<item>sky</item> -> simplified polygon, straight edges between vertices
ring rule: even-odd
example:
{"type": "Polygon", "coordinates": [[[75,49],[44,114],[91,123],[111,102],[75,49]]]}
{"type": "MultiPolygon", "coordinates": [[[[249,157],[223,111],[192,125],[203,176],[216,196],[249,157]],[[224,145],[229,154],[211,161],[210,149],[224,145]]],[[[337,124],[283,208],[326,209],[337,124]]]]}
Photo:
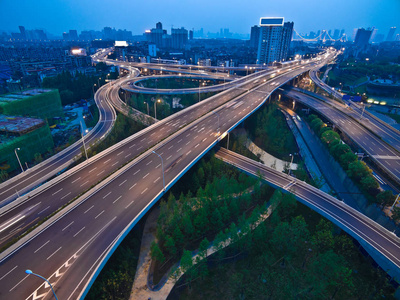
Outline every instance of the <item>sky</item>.
{"type": "Polygon", "coordinates": [[[386,35],[390,27],[394,26],[398,28],[396,33],[400,33],[400,0],[258,0],[145,0],[141,1],[131,0],[0,0],[0,29],[9,32],[18,32],[18,26],[22,25],[27,29],[44,29],[51,34],[59,36],[64,32],[71,29],[84,30],[101,30],[104,26],[130,30],[134,34],[141,34],[147,29],[154,28],[156,22],[161,21],[169,33],[171,26],[197,30],[203,27],[205,32],[217,32],[221,28],[229,28],[231,32],[246,34],[250,32],[250,27],[259,23],[260,17],[284,17],[286,21],[293,21],[295,30],[300,33],[307,33],[312,30],[316,31],[320,29],[345,29],[349,36],[354,28],[365,27],[378,27],[378,32],[386,35]]]}

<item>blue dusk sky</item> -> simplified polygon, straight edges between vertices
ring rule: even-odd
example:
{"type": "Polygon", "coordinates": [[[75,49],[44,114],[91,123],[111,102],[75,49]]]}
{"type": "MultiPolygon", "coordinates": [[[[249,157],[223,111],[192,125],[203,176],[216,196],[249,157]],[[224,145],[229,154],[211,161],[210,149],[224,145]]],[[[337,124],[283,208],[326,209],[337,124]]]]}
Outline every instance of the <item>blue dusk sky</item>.
{"type": "Polygon", "coordinates": [[[142,1],[130,0],[0,0],[0,30],[18,32],[18,26],[23,25],[27,29],[44,29],[51,34],[59,36],[70,29],[85,30],[100,30],[106,26],[129,30],[136,34],[142,34],[144,30],[155,27],[156,22],[161,21],[165,29],[170,30],[171,26],[197,30],[203,27],[205,32],[217,32],[221,28],[229,28],[231,32],[244,33],[249,33],[251,26],[258,24],[260,17],[284,17],[286,21],[294,21],[296,32],[305,33],[322,29],[345,29],[350,36],[354,28],[363,27],[376,27],[379,33],[387,34],[389,27],[396,26],[400,33],[400,0],[305,0],[251,0],[247,1],[239,0],[147,0],[142,1]]]}

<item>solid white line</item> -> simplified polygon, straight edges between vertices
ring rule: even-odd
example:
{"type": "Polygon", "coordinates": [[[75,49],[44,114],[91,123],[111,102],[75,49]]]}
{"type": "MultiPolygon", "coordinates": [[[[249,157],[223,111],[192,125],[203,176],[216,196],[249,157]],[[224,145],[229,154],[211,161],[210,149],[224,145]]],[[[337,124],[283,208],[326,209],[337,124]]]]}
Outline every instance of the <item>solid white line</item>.
{"type": "Polygon", "coordinates": [[[73,235],[73,237],[76,237],[79,233],[85,229],[85,226],[78,231],[78,232],[73,235]]]}
{"type": "Polygon", "coordinates": [[[148,189],[146,186],[145,190],[142,191],[141,194],[145,193],[148,189]]]}
{"type": "Polygon", "coordinates": [[[122,196],[120,196],[115,200],[113,202],[114,205],[119,199],[121,199],[122,196]]]}
{"type": "Polygon", "coordinates": [[[66,197],[72,193],[70,192],[68,193],[59,199],[63,200],[65,197],[66,197]]]}
{"type": "Polygon", "coordinates": [[[46,260],[48,260],[59,251],[62,247],[60,247],[54,252],[52,252],[54,253],[50,255],[46,260]]]}
{"type": "Polygon", "coordinates": [[[19,282],[13,287],[8,291],[10,292],[16,288],[21,282],[22,284],[22,280],[23,282],[29,275],[30,274],[27,275],[19,282]]]}
{"type": "Polygon", "coordinates": [[[104,199],[111,194],[111,190],[110,192],[106,194],[103,198],[104,199]]]}
{"type": "Polygon", "coordinates": [[[18,267],[18,265],[16,266],[4,275],[0,278],[0,280],[1,280],[9,274],[18,267]]]}
{"type": "Polygon", "coordinates": [[[96,219],[102,214],[104,213],[104,210],[98,214],[95,218],[96,219]]]}
{"type": "Polygon", "coordinates": [[[91,207],[87,209],[84,213],[85,214],[95,206],[93,204],[91,207]]]}
{"type": "Polygon", "coordinates": [[[71,182],[74,183],[80,179],[82,178],[80,177],[71,182]]]}
{"type": "Polygon", "coordinates": [[[71,223],[61,230],[63,231],[68,228],[68,227],[74,223],[74,221],[71,222],[71,223]]]}
{"type": "Polygon", "coordinates": [[[126,180],[128,179],[125,180],[118,185],[121,186],[128,181],[126,180]]]}
{"type": "Polygon", "coordinates": [[[64,189],[62,188],[60,189],[51,195],[53,196],[57,194],[58,193],[64,189]]]}

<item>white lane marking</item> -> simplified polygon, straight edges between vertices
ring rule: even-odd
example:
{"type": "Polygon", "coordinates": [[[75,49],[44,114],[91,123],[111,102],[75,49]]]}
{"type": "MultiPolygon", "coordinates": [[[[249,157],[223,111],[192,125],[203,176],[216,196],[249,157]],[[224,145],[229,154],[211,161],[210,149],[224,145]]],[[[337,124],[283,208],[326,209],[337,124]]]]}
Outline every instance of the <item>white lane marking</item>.
{"type": "Polygon", "coordinates": [[[48,257],[47,258],[46,260],[48,260],[59,251],[62,247],[60,247],[48,257]]]}
{"type": "Polygon", "coordinates": [[[191,150],[187,152],[186,155],[189,155],[192,151],[191,150]]]}
{"type": "Polygon", "coordinates": [[[136,183],[132,185],[129,189],[130,190],[136,186],[138,184],[136,183]]]}
{"type": "Polygon", "coordinates": [[[188,137],[192,134],[190,132],[186,137],[188,137]]]}
{"type": "Polygon", "coordinates": [[[80,179],[82,178],[80,177],[71,182],[74,183],[80,179]]]}
{"type": "Polygon", "coordinates": [[[132,154],[130,153],[126,155],[125,158],[126,158],[132,154]]]}
{"type": "Polygon", "coordinates": [[[153,160],[149,161],[146,165],[147,166],[153,162],[151,161],[153,160]]]}
{"type": "Polygon", "coordinates": [[[147,138],[144,138],[139,141],[142,142],[147,138]]]}
{"type": "Polygon", "coordinates": [[[140,169],[136,171],[133,175],[135,175],[140,172],[140,169]]]}
{"type": "Polygon", "coordinates": [[[87,181],[85,182],[81,185],[79,186],[81,187],[88,183],[90,181],[87,181]]]}
{"type": "Polygon", "coordinates": [[[129,149],[133,148],[136,144],[134,144],[130,146],[129,149]]]}
{"type": "Polygon", "coordinates": [[[205,138],[201,141],[204,142],[208,139],[206,138],[205,138]]]}
{"type": "Polygon", "coordinates": [[[145,193],[148,189],[147,186],[141,193],[141,194],[145,193]]]}
{"type": "Polygon", "coordinates": [[[9,274],[18,267],[18,265],[16,266],[4,275],[0,278],[0,280],[1,280],[9,274]]]}
{"type": "Polygon", "coordinates": [[[90,173],[97,169],[97,167],[94,168],[89,171],[89,173],[90,173]]]}
{"type": "Polygon", "coordinates": [[[159,177],[153,182],[155,183],[161,178],[159,177]]]}
{"type": "Polygon", "coordinates": [[[177,143],[179,143],[183,140],[181,138],[177,143]]]}
{"type": "Polygon", "coordinates": [[[104,210],[98,214],[95,218],[96,219],[105,212],[104,211],[104,210]]]}
{"type": "Polygon", "coordinates": [[[87,209],[84,213],[85,214],[89,211],[95,206],[93,204],[91,207],[87,209]]]}
{"type": "Polygon", "coordinates": [[[173,147],[173,145],[169,147],[168,150],[172,149],[173,147]]]}
{"type": "Polygon", "coordinates": [[[143,176],[143,180],[145,178],[150,174],[148,172],[147,174],[143,176]]]}
{"type": "Polygon", "coordinates": [[[158,164],[156,167],[156,169],[160,167],[161,165],[162,164],[158,164]]]}
{"type": "Polygon", "coordinates": [[[132,201],[124,208],[127,209],[132,203],[133,205],[134,201],[132,201]]]}
{"type": "MultiPolygon", "coordinates": [[[[154,135],[156,132],[152,132],[154,133],[150,134],[150,136],[154,135]]],[[[167,122],[167,124],[168,124],[168,123],[167,122]]]]}
{"type": "Polygon", "coordinates": [[[107,197],[111,194],[111,190],[110,192],[106,194],[103,198],[104,199],[107,197]]]}
{"type": "Polygon", "coordinates": [[[40,214],[49,208],[51,207],[49,206],[47,207],[38,213],[38,216],[40,214]]]}
{"type": "Polygon", "coordinates": [[[122,151],[118,153],[117,156],[121,155],[124,151],[122,151]]]}
{"type": "Polygon", "coordinates": [[[112,165],[112,167],[119,163],[119,161],[116,162],[112,165]]]}
{"type": "Polygon", "coordinates": [[[190,144],[191,141],[189,141],[185,144],[187,145],[190,144]]]}
{"type": "Polygon", "coordinates": [[[85,229],[85,226],[78,231],[78,232],[73,235],[73,237],[76,237],[79,233],[85,229]]]}
{"type": "Polygon", "coordinates": [[[44,244],[34,251],[34,253],[37,253],[39,251],[46,245],[51,241],[49,239],[48,241],[44,243],[44,244]]]}
{"type": "Polygon", "coordinates": [[[119,199],[121,199],[122,196],[120,196],[115,200],[113,202],[114,205],[119,199]]]}
{"type": "Polygon", "coordinates": [[[105,172],[105,170],[102,170],[101,172],[96,175],[98,176],[105,172]]]}
{"type": "Polygon", "coordinates": [[[65,197],[66,197],[72,193],[70,192],[68,193],[59,199],[63,200],[65,197]]]}
{"type": "Polygon", "coordinates": [[[21,283],[29,276],[29,274],[27,275],[13,287],[8,291],[11,292],[13,290],[21,283]]]}
{"type": "Polygon", "coordinates": [[[64,189],[62,188],[60,189],[51,195],[53,196],[57,194],[58,193],[64,189]]]}
{"type": "Polygon", "coordinates": [[[68,227],[74,223],[74,221],[72,221],[72,222],[62,229],[62,231],[63,231],[68,228],[68,227]]]}
{"type": "Polygon", "coordinates": [[[128,181],[126,180],[128,179],[125,180],[118,185],[121,186],[128,181]]]}
{"type": "Polygon", "coordinates": [[[141,150],[139,149],[143,148],[143,146],[139,146],[141,147],[137,148],[137,150],[141,150]]]}
{"type": "Polygon", "coordinates": [[[175,152],[178,152],[183,149],[181,148],[180,148],[175,152]]]}
{"type": "Polygon", "coordinates": [[[109,163],[108,162],[112,159],[107,159],[109,160],[106,160],[103,164],[109,163]]]}
{"type": "Polygon", "coordinates": [[[169,160],[172,156],[171,154],[166,160],[169,160]]]}
{"type": "Polygon", "coordinates": [[[198,144],[194,147],[196,148],[200,145],[198,144]]]}

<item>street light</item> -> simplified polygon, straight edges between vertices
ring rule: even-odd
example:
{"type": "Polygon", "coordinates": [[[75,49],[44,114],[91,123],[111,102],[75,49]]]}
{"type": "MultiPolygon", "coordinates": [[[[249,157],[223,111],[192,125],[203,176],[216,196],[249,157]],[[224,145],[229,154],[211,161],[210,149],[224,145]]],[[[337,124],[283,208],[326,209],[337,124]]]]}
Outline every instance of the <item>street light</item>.
{"type": "Polygon", "coordinates": [[[149,112],[149,104],[146,102],[143,103],[147,105],[147,114],[150,115],[149,112]]]}
{"type": "Polygon", "coordinates": [[[160,157],[162,163],[162,167],[163,183],[163,190],[165,193],[165,184],[164,171],[163,162],[163,158],[160,156],[162,155],[160,155],[154,151],[151,152],[155,154],[159,157],[160,157]]]}
{"type": "Polygon", "coordinates": [[[32,272],[32,271],[28,269],[24,271],[26,272],[25,273],[29,275],[34,275],[42,279],[48,283],[51,288],[51,289],[56,300],[58,300],[58,299],[56,295],[52,285],[49,281],[49,280],[42,276],[32,272]]]}
{"type": "Polygon", "coordinates": [[[217,115],[218,119],[218,136],[220,133],[220,117],[218,113],[216,112],[212,112],[212,113],[217,115]]]}
{"type": "Polygon", "coordinates": [[[161,101],[159,98],[158,100],[154,102],[155,117],[156,120],[157,118],[156,105],[157,101],[159,104],[161,101]]]}
{"type": "Polygon", "coordinates": [[[94,87],[97,85],[95,83],[92,87],[93,97],[95,93],[94,91],[94,87]]]}
{"type": "Polygon", "coordinates": [[[86,160],[88,160],[88,157],[86,148],[84,139],[83,128],[82,121],[80,121],[81,126],[81,130],[82,140],[83,144],[86,157],[86,160]]]}
{"type": "Polygon", "coordinates": [[[20,161],[19,157],[17,153],[17,150],[20,151],[20,148],[15,148],[14,151],[18,161],[21,168],[22,172],[24,172],[24,170],[20,161]]]}

